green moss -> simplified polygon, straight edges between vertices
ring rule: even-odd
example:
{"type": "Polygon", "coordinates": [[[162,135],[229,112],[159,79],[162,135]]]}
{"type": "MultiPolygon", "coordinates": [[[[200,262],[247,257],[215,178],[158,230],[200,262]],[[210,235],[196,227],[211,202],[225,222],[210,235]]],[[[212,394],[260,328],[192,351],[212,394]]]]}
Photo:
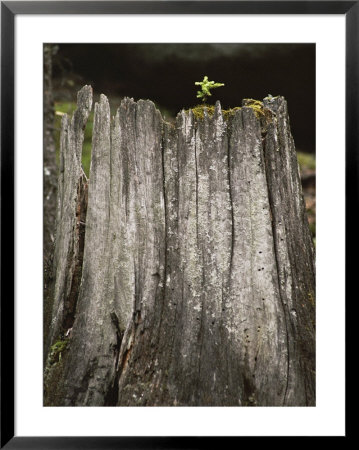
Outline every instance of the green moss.
{"type": "Polygon", "coordinates": [[[49,361],[49,365],[52,365],[60,361],[61,361],[62,356],[63,352],[67,349],[68,344],[68,340],[59,340],[53,344],[50,349],[49,358],[48,363],[49,361]]]}
{"type": "Polygon", "coordinates": [[[44,372],[44,406],[61,406],[63,399],[62,385],[63,369],[63,358],[68,347],[69,341],[68,339],[60,339],[51,346],[44,372]]]}
{"type": "Polygon", "coordinates": [[[223,110],[222,113],[225,120],[229,120],[230,117],[234,116],[237,111],[241,110],[241,107],[235,107],[227,110],[223,110]]]}
{"type": "MultiPolygon", "coordinates": [[[[198,105],[192,108],[191,109],[194,116],[197,120],[203,120],[204,118],[205,110],[206,110],[209,117],[211,117],[213,116],[215,111],[215,107],[212,105],[207,105],[203,104],[205,105],[198,105]]],[[[189,110],[185,111],[188,112],[189,112],[189,110]]]]}
{"type": "Polygon", "coordinates": [[[244,99],[243,102],[243,106],[250,107],[254,112],[257,118],[261,118],[265,117],[265,112],[263,104],[261,101],[253,99],[244,99]]]}
{"type": "MultiPolygon", "coordinates": [[[[216,106],[203,104],[204,105],[198,105],[185,111],[187,114],[191,109],[195,119],[199,120],[203,120],[204,119],[205,111],[205,109],[209,117],[213,117],[213,116],[215,112],[215,107],[216,106]]],[[[234,115],[237,111],[241,109],[241,107],[236,107],[234,108],[229,109],[225,110],[222,110],[222,113],[224,120],[227,120],[234,115]]]]}
{"type": "MultiPolygon", "coordinates": [[[[264,107],[263,102],[253,99],[243,99],[243,106],[253,109],[255,114],[258,119],[264,119],[268,122],[271,121],[272,113],[268,109],[264,107]]],[[[215,106],[211,105],[201,104],[203,105],[198,105],[185,111],[187,114],[191,109],[194,116],[196,120],[204,120],[205,110],[210,118],[215,114],[215,106]]],[[[223,120],[229,120],[239,110],[241,110],[241,107],[236,107],[222,110],[223,120]]]]}

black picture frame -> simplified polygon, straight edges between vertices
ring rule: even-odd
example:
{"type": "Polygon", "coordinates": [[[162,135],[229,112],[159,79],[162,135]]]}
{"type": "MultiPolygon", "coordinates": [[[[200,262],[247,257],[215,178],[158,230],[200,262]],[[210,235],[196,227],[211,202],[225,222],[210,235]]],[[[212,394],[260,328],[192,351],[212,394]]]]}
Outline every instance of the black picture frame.
{"type": "MultiPolygon", "coordinates": [[[[356,221],[350,220],[349,216],[354,207],[358,205],[358,176],[359,134],[357,130],[359,117],[359,1],[55,1],[3,1],[1,5],[1,255],[1,438],[0,447],[8,449],[82,449],[149,448],[199,448],[211,445],[228,445],[239,438],[213,437],[170,437],[50,437],[32,437],[14,436],[14,250],[14,112],[14,103],[15,17],[19,14],[270,14],[334,14],[345,15],[346,23],[346,297],[354,286],[356,265],[348,262],[358,247],[358,238],[356,221]]],[[[346,427],[346,438],[350,434],[346,427]]]]}

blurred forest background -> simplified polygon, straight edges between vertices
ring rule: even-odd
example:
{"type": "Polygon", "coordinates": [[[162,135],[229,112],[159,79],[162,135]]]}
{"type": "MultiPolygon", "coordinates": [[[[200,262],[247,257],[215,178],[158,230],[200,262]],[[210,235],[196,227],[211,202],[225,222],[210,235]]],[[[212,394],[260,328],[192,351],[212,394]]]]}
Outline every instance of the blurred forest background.
{"type": "MultiPolygon", "coordinates": [[[[213,104],[219,99],[223,109],[240,106],[243,98],[252,98],[261,100],[269,94],[285,96],[288,104],[292,132],[296,145],[310,227],[315,243],[315,44],[208,44],[44,44],[51,54],[51,85],[54,113],[51,117],[55,149],[58,156],[61,116],[65,113],[71,114],[75,109],[77,92],[85,83],[93,86],[95,102],[102,92],[109,98],[113,115],[124,96],[152,100],[167,121],[173,121],[180,110],[192,107],[200,103],[196,96],[195,81],[201,81],[205,75],[217,82],[225,83],[224,87],[215,90],[207,103],[213,104]]],[[[89,175],[93,116],[92,112],[86,128],[83,155],[84,172],[89,175]]],[[[45,138],[45,161],[46,157],[46,142],[45,138]]],[[[46,98],[46,81],[44,92],[46,98]]]]}

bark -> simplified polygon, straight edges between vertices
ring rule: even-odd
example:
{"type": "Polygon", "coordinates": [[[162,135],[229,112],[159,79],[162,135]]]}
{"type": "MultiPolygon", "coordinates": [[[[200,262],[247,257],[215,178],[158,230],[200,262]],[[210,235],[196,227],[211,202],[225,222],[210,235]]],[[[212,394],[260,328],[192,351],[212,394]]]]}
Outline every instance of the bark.
{"type": "MultiPolygon", "coordinates": [[[[211,117],[206,110],[203,118],[196,117],[192,111],[181,111],[174,126],[165,122],[151,101],[124,99],[113,119],[105,95],[95,107],[92,153],[83,254],[79,234],[77,209],[86,209],[86,201],[80,200],[83,184],[79,163],[81,136],[75,137],[76,146],[65,144],[65,132],[71,135],[68,118],[63,121],[63,161],[68,170],[60,177],[58,216],[64,209],[58,224],[56,263],[56,290],[53,323],[45,382],[45,404],[88,406],[118,405],[259,406],[315,405],[315,281],[314,252],[304,205],[294,143],[291,135],[286,102],[282,96],[265,100],[259,112],[249,100],[225,118],[218,101],[211,117]],[[59,338],[65,345],[60,357],[55,350],[59,338]],[[71,326],[70,337],[60,337],[71,326]],[[70,187],[65,195],[66,182],[70,187]]],[[[88,108],[86,114],[77,112],[71,122],[76,129],[76,114],[84,124],[88,108]]],[[[90,104],[91,92],[84,90],[84,103],[90,104]]]]}

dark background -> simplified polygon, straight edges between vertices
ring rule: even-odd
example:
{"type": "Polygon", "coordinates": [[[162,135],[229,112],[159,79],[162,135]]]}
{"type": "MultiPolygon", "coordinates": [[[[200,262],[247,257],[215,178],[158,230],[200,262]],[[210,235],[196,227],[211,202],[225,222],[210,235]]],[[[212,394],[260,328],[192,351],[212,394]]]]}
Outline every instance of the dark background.
{"type": "Polygon", "coordinates": [[[293,136],[298,151],[315,153],[315,44],[57,44],[57,49],[53,61],[53,80],[55,101],[75,100],[76,89],[85,84],[91,84],[96,98],[101,92],[108,96],[112,107],[116,107],[123,96],[133,97],[136,101],[141,98],[152,100],[168,120],[175,116],[182,108],[186,109],[200,103],[196,96],[197,87],[193,83],[202,80],[205,75],[216,82],[223,82],[226,86],[213,90],[208,104],[220,100],[223,109],[240,106],[243,98],[262,99],[269,94],[274,96],[281,95],[287,98],[293,136]]]}

